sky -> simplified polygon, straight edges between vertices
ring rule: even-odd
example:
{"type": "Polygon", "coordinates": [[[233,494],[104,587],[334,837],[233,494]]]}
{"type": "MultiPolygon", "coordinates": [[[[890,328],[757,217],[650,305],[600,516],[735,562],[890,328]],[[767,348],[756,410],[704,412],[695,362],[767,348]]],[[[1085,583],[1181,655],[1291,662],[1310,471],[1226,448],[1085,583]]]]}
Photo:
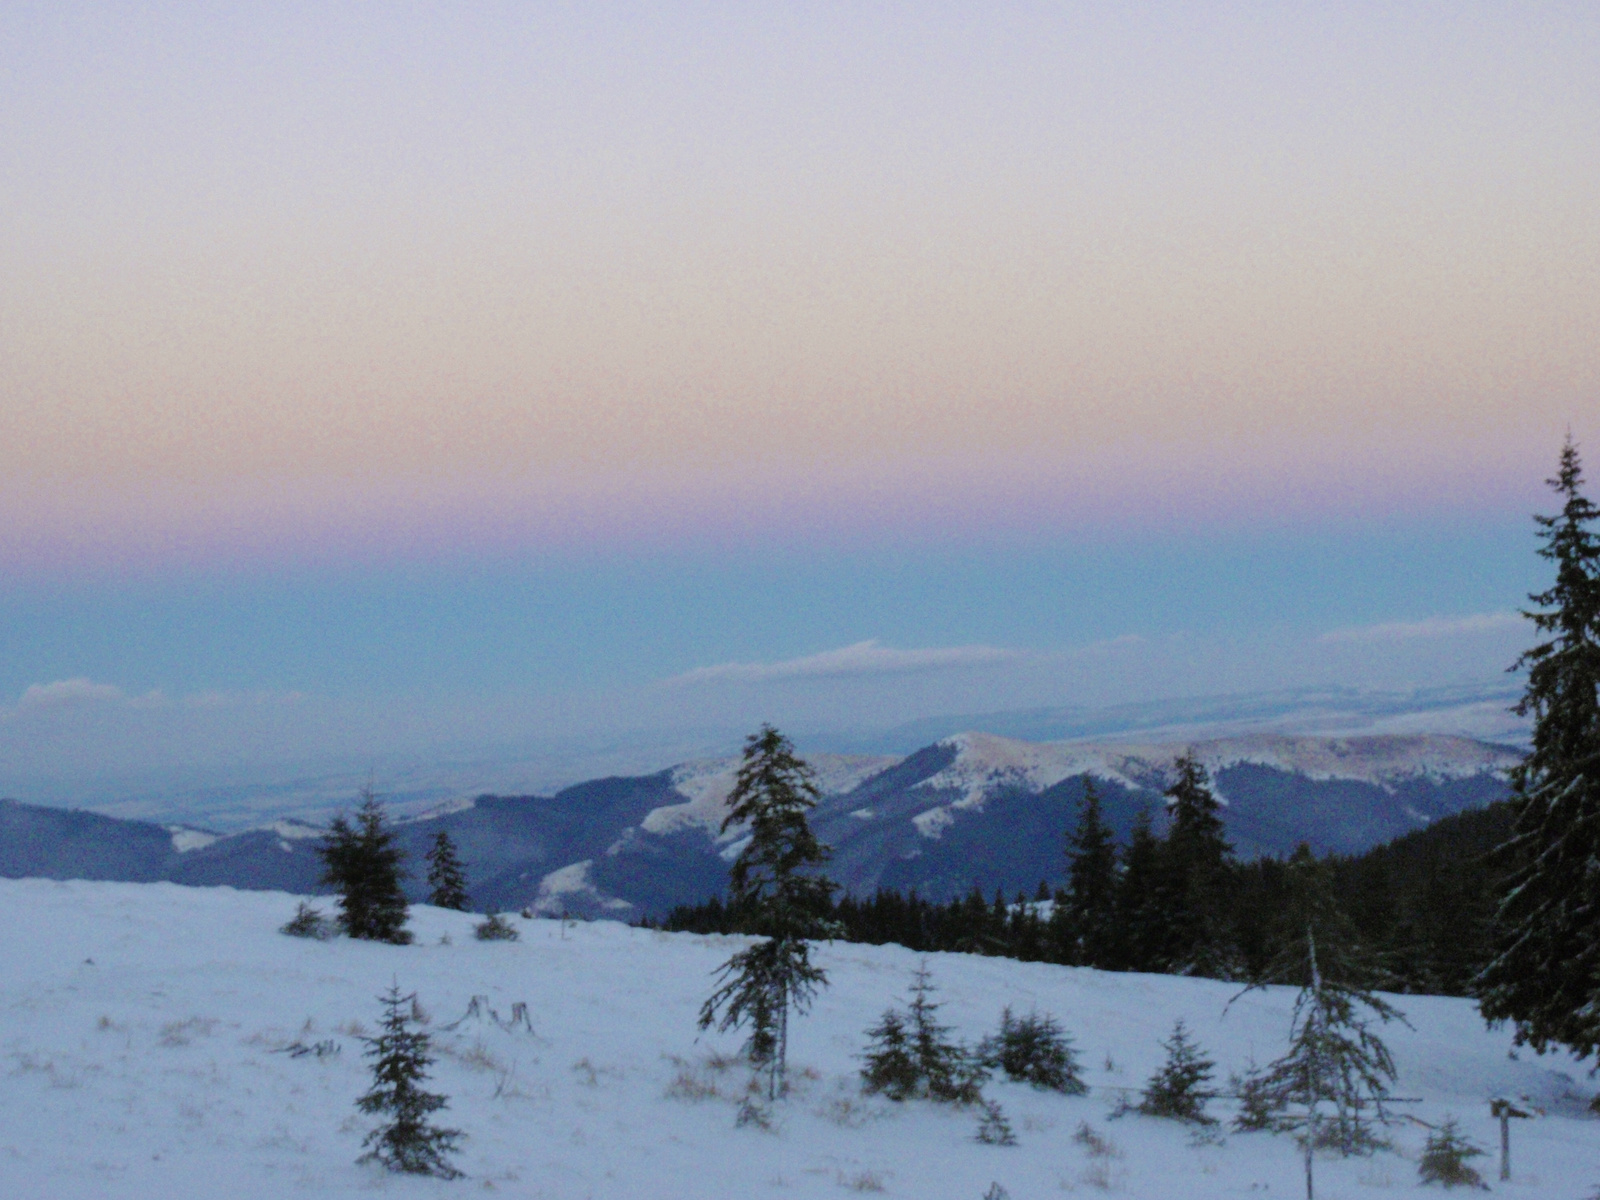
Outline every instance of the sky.
{"type": "Polygon", "coordinates": [[[1600,13],[1591,4],[1091,5],[29,4],[0,10],[0,792],[96,771],[509,751],[544,739],[749,728],[766,719],[803,733],[881,727],[922,716],[1314,685],[1401,688],[1497,677],[1529,640],[1515,609],[1545,580],[1531,528],[1564,435],[1600,451],[1600,13]]]}

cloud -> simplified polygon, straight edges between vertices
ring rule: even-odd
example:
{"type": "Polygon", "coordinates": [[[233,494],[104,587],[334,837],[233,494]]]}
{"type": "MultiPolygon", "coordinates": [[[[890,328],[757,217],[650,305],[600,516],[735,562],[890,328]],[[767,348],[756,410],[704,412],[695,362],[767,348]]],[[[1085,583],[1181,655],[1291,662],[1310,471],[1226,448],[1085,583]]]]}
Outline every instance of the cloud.
{"type": "Polygon", "coordinates": [[[1399,622],[1341,629],[1323,634],[1318,640],[1324,643],[1366,643],[1482,635],[1525,626],[1525,618],[1515,612],[1497,612],[1456,617],[1428,617],[1416,622],[1399,622]]]}
{"type": "Polygon", "coordinates": [[[742,682],[762,682],[789,679],[908,673],[985,666],[1014,660],[1020,656],[1016,651],[981,645],[900,650],[882,646],[873,639],[841,648],[803,657],[771,663],[729,663],[697,668],[675,678],[675,683],[742,682]]]}
{"type": "Polygon", "coordinates": [[[24,691],[17,705],[19,710],[91,703],[119,702],[127,699],[123,690],[115,685],[96,683],[86,678],[79,677],[70,679],[31,685],[24,691]]]}

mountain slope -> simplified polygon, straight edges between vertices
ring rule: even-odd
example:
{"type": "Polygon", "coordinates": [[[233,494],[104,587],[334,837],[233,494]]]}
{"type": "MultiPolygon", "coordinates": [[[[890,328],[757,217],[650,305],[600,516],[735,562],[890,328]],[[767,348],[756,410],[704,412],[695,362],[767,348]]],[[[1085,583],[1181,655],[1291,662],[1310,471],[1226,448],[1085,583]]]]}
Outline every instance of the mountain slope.
{"type": "MultiPolygon", "coordinates": [[[[695,1019],[715,969],[743,940],[634,930],[618,924],[518,920],[520,943],[475,942],[470,915],[415,909],[415,946],[289,939],[273,931],[294,909],[294,896],[153,885],[0,881],[0,906],[14,918],[0,927],[0,1039],[7,1075],[0,1134],[0,1195],[68,1200],[175,1200],[495,1194],[569,1200],[739,1200],[767,1196],[821,1200],[857,1191],[918,1200],[978,1200],[994,1183],[1017,1199],[1072,1193],[1205,1199],[1302,1194],[1300,1153],[1290,1137],[1229,1134],[1207,1145],[1178,1123],[1108,1114],[1160,1064],[1162,1040],[1181,1016],[1224,1078],[1275,1053],[1284,1042],[1294,993],[1276,987],[1227,1004],[1237,988],[1209,981],[1101,972],[960,955],[917,956],[895,947],[818,945],[815,958],[830,978],[810,1013],[789,1025],[793,1091],[769,1132],[734,1124],[748,1075],[733,1059],[740,1037],[699,1033],[695,1019]],[[1090,1094],[1069,1098],[1002,1081],[985,1089],[1007,1112],[1021,1144],[1007,1149],[977,1144],[973,1111],[861,1095],[857,1076],[865,1029],[904,993],[919,961],[930,967],[943,1019],[968,1043],[994,1030],[1003,1006],[1054,1013],[1077,1042],[1090,1094]],[[353,1106],[372,1078],[359,1036],[376,1025],[379,995],[394,982],[416,994],[436,1056],[429,1087],[450,1097],[441,1121],[466,1133],[458,1163],[469,1177],[453,1184],[391,1176],[356,1161],[372,1121],[353,1106]],[[1114,1149],[1098,1156],[1071,1135],[1085,1122],[1114,1149]],[[515,1003],[527,1004],[529,1026],[509,1022],[515,1003]]],[[[1398,1094],[1423,1098],[1402,1111],[1429,1123],[1453,1113],[1480,1146],[1498,1142],[1487,1099],[1525,1096],[1546,1115],[1515,1124],[1515,1192],[1576,1199],[1593,1188],[1594,1122],[1581,1111],[1592,1089],[1567,1058],[1510,1057],[1510,1032],[1487,1030],[1469,1001],[1399,996],[1410,1025],[1384,1028],[1399,1067],[1398,1094]]],[[[1348,1160],[1318,1159],[1318,1195],[1357,1196],[1373,1187],[1417,1196],[1415,1159],[1426,1132],[1408,1120],[1391,1128],[1395,1150],[1348,1160]]]]}

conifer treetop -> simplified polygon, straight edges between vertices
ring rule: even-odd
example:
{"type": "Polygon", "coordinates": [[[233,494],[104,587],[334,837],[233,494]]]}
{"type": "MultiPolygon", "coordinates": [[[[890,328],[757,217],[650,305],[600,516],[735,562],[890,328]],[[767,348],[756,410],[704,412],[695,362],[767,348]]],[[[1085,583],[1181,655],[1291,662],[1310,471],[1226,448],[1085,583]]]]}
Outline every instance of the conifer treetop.
{"type": "Polygon", "coordinates": [[[760,931],[772,936],[814,936],[821,931],[817,923],[835,886],[821,876],[802,872],[822,866],[830,853],[811,830],[806,816],[821,796],[812,769],[794,753],[792,743],[769,724],[748,738],[720,832],[743,828],[749,837],[730,869],[730,906],[741,907],[757,915],[760,931]]]}

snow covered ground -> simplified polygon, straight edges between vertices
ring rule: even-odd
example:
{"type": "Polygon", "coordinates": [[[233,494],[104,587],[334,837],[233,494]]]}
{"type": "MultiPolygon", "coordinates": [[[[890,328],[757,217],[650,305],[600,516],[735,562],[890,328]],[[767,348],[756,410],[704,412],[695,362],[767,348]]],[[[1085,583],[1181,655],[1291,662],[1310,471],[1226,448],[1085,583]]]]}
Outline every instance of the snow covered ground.
{"type": "MultiPolygon", "coordinates": [[[[861,1096],[856,1074],[865,1027],[902,998],[919,956],[894,947],[822,946],[819,956],[833,983],[793,1030],[794,1091],[770,1132],[734,1124],[746,1071],[727,1062],[739,1039],[696,1035],[695,1016],[714,970],[740,940],[634,930],[617,924],[520,921],[520,943],[477,943],[467,915],[414,908],[415,946],[291,940],[275,930],[295,909],[292,896],[155,885],[0,880],[0,1196],[32,1200],[338,1197],[343,1195],[711,1198],[839,1196],[860,1193],[934,1200],[978,1200],[996,1182],[1015,1200],[1053,1196],[1206,1197],[1303,1195],[1298,1152],[1286,1137],[1224,1133],[1220,1144],[1197,1144],[1186,1126],[1135,1116],[1107,1120],[1123,1088],[1137,1088],[1163,1057],[1158,1043],[1181,1015],[1225,1075],[1280,1051],[1292,992],[1251,993],[1224,1014],[1231,985],[951,955],[926,956],[949,1022],[969,1041],[994,1029],[1003,1005],[1053,1012],[1075,1037],[1093,1091],[1073,1099],[991,1082],[1021,1141],[1014,1149],[976,1143],[974,1112],[861,1096]],[[394,1177],[355,1162],[370,1122],[352,1106],[369,1081],[357,1033],[373,1030],[390,981],[419,994],[439,1056],[432,1085],[452,1097],[447,1122],[467,1132],[459,1182],[394,1177]],[[514,1003],[527,1003],[532,1030],[463,1016],[477,995],[508,1024],[514,1003]],[[1085,1121],[1111,1148],[1096,1154],[1072,1137],[1085,1121]],[[291,1056],[294,1042],[337,1052],[291,1056]]],[[[1514,1127],[1514,1181],[1498,1185],[1492,1158],[1477,1161],[1501,1193],[1580,1200],[1600,1185],[1600,1122],[1583,1112],[1593,1085],[1567,1058],[1509,1057],[1509,1034],[1486,1029],[1466,1000],[1399,998],[1416,1031],[1392,1029],[1401,1094],[1425,1099],[1402,1110],[1430,1123],[1452,1113],[1486,1149],[1499,1144],[1486,1102],[1495,1095],[1527,1097],[1546,1113],[1514,1127]]],[[[1367,1158],[1318,1160],[1318,1196],[1363,1197],[1412,1192],[1424,1129],[1408,1122],[1392,1129],[1395,1150],[1367,1158]]]]}

